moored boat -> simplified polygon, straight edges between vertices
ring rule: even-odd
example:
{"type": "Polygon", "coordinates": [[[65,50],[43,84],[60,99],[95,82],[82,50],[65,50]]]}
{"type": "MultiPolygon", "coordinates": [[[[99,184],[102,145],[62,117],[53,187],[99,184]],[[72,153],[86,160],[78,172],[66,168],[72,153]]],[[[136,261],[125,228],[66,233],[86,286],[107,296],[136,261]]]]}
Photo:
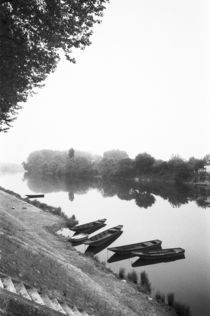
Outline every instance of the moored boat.
{"type": "Polygon", "coordinates": [[[24,196],[28,197],[26,198],[43,198],[44,196],[44,194],[29,194],[24,196]]]}
{"type": "Polygon", "coordinates": [[[71,230],[79,233],[80,232],[84,232],[86,229],[86,231],[95,227],[97,227],[105,223],[106,219],[101,219],[87,223],[79,225],[78,225],[71,227],[71,230]]]}
{"type": "Polygon", "coordinates": [[[86,250],[85,253],[88,254],[95,255],[100,252],[106,248],[111,244],[117,239],[118,239],[123,232],[124,231],[120,230],[119,231],[114,233],[112,237],[108,238],[103,243],[102,241],[99,245],[93,246],[95,245],[89,245],[86,250]]]}
{"type": "Polygon", "coordinates": [[[145,260],[155,260],[165,258],[173,258],[178,257],[184,254],[185,250],[181,248],[169,248],[167,249],[155,250],[146,252],[140,251],[133,251],[132,254],[133,254],[140,257],[140,259],[145,260]]]}
{"type": "Polygon", "coordinates": [[[70,236],[68,240],[73,243],[76,243],[86,241],[88,238],[88,234],[80,233],[82,234],[79,234],[71,237],[70,236]]]}
{"type": "Polygon", "coordinates": [[[162,241],[157,239],[155,240],[147,241],[143,242],[126,245],[116,247],[108,248],[108,250],[112,251],[119,254],[129,254],[134,251],[145,251],[153,249],[160,249],[161,247],[162,241]]]}
{"type": "Polygon", "coordinates": [[[97,246],[112,238],[116,235],[118,235],[121,230],[123,226],[124,225],[119,225],[114,227],[113,227],[102,232],[91,237],[87,240],[83,244],[97,246]]]}
{"type": "Polygon", "coordinates": [[[150,259],[143,259],[139,258],[134,262],[132,263],[132,267],[139,267],[151,265],[165,263],[173,262],[179,260],[185,259],[185,255],[183,254],[180,255],[172,258],[165,258],[149,260],[150,259]]]}
{"type": "MultiPolygon", "coordinates": [[[[102,222],[100,223],[99,223],[96,225],[94,225],[90,227],[83,230],[82,230],[82,233],[89,234],[91,234],[100,229],[106,226],[106,223],[102,222]]],[[[75,231],[74,235],[80,234],[81,232],[81,231],[75,231]]]]}

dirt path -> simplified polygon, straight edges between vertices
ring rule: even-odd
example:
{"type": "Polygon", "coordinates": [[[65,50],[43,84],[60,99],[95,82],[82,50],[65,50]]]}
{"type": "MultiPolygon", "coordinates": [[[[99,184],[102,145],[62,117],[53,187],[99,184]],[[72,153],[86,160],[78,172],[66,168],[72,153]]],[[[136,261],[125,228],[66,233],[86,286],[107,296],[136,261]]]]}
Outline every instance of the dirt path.
{"type": "Polygon", "coordinates": [[[158,304],[154,301],[148,301],[147,295],[138,292],[133,285],[121,281],[113,274],[92,259],[79,253],[60,237],[56,236],[48,228],[61,225],[65,222],[62,218],[43,211],[15,197],[4,192],[0,191],[0,251],[1,256],[0,267],[0,271],[25,282],[32,286],[35,286],[50,294],[53,292],[57,297],[68,301],[70,305],[74,305],[85,310],[91,314],[112,316],[111,315],[132,316],[141,315],[143,316],[176,315],[168,306],[158,304]]]}

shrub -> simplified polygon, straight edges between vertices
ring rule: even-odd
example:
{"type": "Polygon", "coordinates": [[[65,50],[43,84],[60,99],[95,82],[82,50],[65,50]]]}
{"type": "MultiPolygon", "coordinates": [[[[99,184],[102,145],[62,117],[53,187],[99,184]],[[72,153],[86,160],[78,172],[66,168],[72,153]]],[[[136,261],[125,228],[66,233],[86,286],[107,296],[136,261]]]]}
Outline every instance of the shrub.
{"type": "Polygon", "coordinates": [[[155,296],[156,300],[160,303],[165,303],[165,295],[158,291],[155,296]]]}
{"type": "Polygon", "coordinates": [[[148,277],[147,273],[144,270],[142,273],[141,271],[140,278],[140,289],[144,292],[150,294],[151,292],[151,284],[148,277]]]}
{"type": "Polygon", "coordinates": [[[121,267],[119,270],[119,278],[121,279],[125,279],[125,269],[121,267]]]}
{"type": "Polygon", "coordinates": [[[72,228],[74,226],[78,224],[78,219],[77,221],[75,215],[70,216],[72,217],[66,219],[66,225],[68,228],[72,228]]]}
{"type": "Polygon", "coordinates": [[[138,278],[137,274],[135,270],[133,270],[133,271],[128,273],[127,276],[128,281],[133,282],[135,284],[139,283],[138,282],[138,278]]]}
{"type": "Polygon", "coordinates": [[[167,301],[169,306],[174,306],[174,293],[169,293],[167,296],[167,301]]]}
{"type": "Polygon", "coordinates": [[[173,306],[178,316],[189,316],[191,315],[190,308],[186,305],[182,303],[178,302],[175,301],[174,304],[174,306],[173,306]]]}

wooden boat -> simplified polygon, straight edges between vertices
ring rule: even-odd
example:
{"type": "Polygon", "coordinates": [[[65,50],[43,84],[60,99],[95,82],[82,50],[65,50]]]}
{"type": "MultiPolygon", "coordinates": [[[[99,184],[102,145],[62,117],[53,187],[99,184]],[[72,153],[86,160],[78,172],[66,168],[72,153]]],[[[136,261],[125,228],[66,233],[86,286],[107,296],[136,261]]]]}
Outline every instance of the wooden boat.
{"type": "Polygon", "coordinates": [[[24,195],[28,198],[43,198],[44,196],[44,194],[30,194],[28,195],[24,195]]]}
{"type": "Polygon", "coordinates": [[[119,238],[119,236],[124,232],[120,230],[118,232],[114,233],[112,237],[109,238],[103,242],[99,245],[95,246],[89,245],[86,250],[85,252],[86,254],[95,255],[100,252],[106,248],[111,244],[117,239],[119,238]]]}
{"type": "Polygon", "coordinates": [[[185,250],[181,248],[170,248],[166,249],[156,250],[145,252],[139,251],[135,251],[131,253],[136,255],[140,257],[140,259],[145,260],[155,260],[164,258],[173,258],[178,257],[184,254],[185,250]]]}
{"type": "Polygon", "coordinates": [[[88,234],[80,233],[82,234],[79,234],[71,237],[70,236],[68,240],[73,243],[78,243],[86,241],[88,238],[88,234]]]}
{"type": "Polygon", "coordinates": [[[86,230],[90,229],[94,227],[100,226],[101,224],[105,224],[103,223],[107,220],[105,219],[101,219],[94,221],[80,225],[76,225],[72,227],[71,228],[72,231],[79,232],[84,232],[86,230]]]}
{"type": "MultiPolygon", "coordinates": [[[[102,223],[97,224],[99,225],[95,225],[83,230],[82,231],[82,233],[91,234],[100,229],[106,226],[106,223],[102,222],[102,223]]],[[[75,231],[74,235],[80,234],[81,232],[81,231],[76,231],[75,231]]]]}
{"type": "Polygon", "coordinates": [[[151,265],[163,263],[167,263],[172,262],[183,259],[185,259],[185,255],[183,254],[180,255],[176,257],[170,258],[165,258],[150,260],[138,258],[135,262],[132,263],[132,267],[139,267],[151,265]]]}
{"type": "Polygon", "coordinates": [[[134,251],[145,251],[153,249],[160,249],[161,247],[162,241],[157,239],[155,240],[154,240],[143,242],[137,243],[121,246],[116,247],[108,248],[108,250],[112,251],[118,254],[129,254],[134,251]]]}
{"type": "Polygon", "coordinates": [[[108,263],[117,262],[123,260],[129,259],[135,257],[135,255],[130,254],[132,253],[126,254],[122,254],[114,253],[107,261],[108,263]]]}
{"type": "Polygon", "coordinates": [[[91,237],[86,241],[85,240],[84,244],[95,246],[97,246],[112,238],[115,234],[117,235],[121,230],[123,226],[124,225],[119,225],[104,231],[91,237]]]}

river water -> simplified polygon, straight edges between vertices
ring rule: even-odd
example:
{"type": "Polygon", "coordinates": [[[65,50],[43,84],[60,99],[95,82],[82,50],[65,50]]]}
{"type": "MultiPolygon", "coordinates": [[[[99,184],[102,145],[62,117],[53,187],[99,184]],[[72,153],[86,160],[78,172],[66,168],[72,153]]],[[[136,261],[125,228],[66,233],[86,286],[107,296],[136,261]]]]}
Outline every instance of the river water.
{"type": "MultiPolygon", "coordinates": [[[[196,190],[189,188],[157,185],[135,186],[128,184],[105,183],[101,184],[80,181],[75,183],[56,179],[30,179],[23,181],[23,173],[0,175],[0,185],[23,195],[31,193],[45,193],[45,197],[41,201],[53,206],[60,206],[65,213],[69,215],[75,214],[80,224],[102,218],[107,218],[107,227],[111,227],[119,224],[123,224],[123,233],[111,246],[115,246],[155,239],[162,240],[162,248],[181,247],[185,249],[185,258],[176,261],[145,266],[132,267],[137,257],[106,264],[117,273],[122,266],[128,273],[134,269],[139,275],[142,271],[146,271],[152,286],[152,293],[159,291],[164,294],[174,293],[176,300],[190,306],[191,316],[207,316],[210,312],[210,276],[209,272],[210,262],[210,249],[209,245],[210,235],[210,213],[209,202],[210,192],[201,188],[196,190]]],[[[96,255],[104,262],[113,255],[109,250],[105,249],[96,255]]],[[[77,248],[81,251],[85,251],[87,247],[83,245],[77,248]]]]}

